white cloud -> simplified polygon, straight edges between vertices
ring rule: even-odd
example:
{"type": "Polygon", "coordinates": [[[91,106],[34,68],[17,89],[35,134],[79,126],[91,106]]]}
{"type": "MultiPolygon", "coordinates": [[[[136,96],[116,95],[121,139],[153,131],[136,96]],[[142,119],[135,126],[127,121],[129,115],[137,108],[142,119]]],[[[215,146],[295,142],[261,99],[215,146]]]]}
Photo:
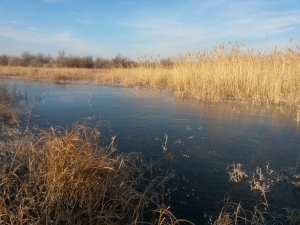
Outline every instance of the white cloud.
{"type": "MultiPolygon", "coordinates": [[[[149,53],[154,56],[160,54],[164,57],[173,56],[180,52],[206,50],[211,50],[213,46],[238,40],[243,42],[250,47],[263,47],[266,37],[268,37],[267,46],[285,46],[291,37],[295,38],[291,45],[300,45],[300,40],[296,39],[300,34],[300,10],[280,8],[281,1],[276,1],[272,4],[259,1],[232,1],[224,0],[203,2],[196,0],[186,0],[183,5],[181,0],[171,4],[169,10],[162,10],[163,5],[145,8],[132,9],[132,13],[126,13],[126,18],[122,13],[116,17],[113,13],[105,13],[100,15],[91,9],[84,11],[76,10],[71,8],[67,27],[72,27],[82,37],[87,34],[94,39],[99,37],[98,41],[106,44],[106,54],[114,55],[118,53],[131,57],[136,57],[149,53]],[[84,28],[84,32],[80,32],[80,28],[84,28]]],[[[0,35],[22,43],[26,43],[55,46],[75,54],[84,54],[101,55],[103,48],[94,41],[74,36],[73,32],[68,31],[56,32],[46,29],[40,29],[35,23],[20,24],[12,21],[0,26],[0,35]]],[[[43,0],[49,3],[62,2],[68,0],[43,0]]]]}
{"type": "Polygon", "coordinates": [[[203,29],[199,26],[184,24],[182,22],[171,19],[160,18],[156,17],[157,18],[150,18],[142,20],[134,20],[122,24],[133,29],[138,35],[136,39],[148,40],[148,41],[152,42],[160,40],[164,41],[165,40],[182,40],[190,42],[197,41],[197,40],[205,38],[203,29]]]}
{"type": "Polygon", "coordinates": [[[78,38],[72,36],[70,32],[50,32],[43,29],[33,27],[29,27],[25,30],[17,29],[11,27],[7,27],[2,25],[0,28],[0,36],[8,38],[20,42],[34,44],[38,44],[44,46],[55,46],[60,49],[64,49],[68,52],[75,54],[85,55],[90,54],[96,55],[102,52],[102,47],[92,41],[82,39],[78,38]]]}
{"type": "MultiPolygon", "coordinates": [[[[203,12],[198,10],[200,20],[192,22],[183,20],[184,16],[180,15],[180,12],[171,16],[161,15],[154,15],[148,16],[144,14],[121,24],[132,29],[133,34],[129,37],[137,41],[139,47],[143,46],[151,51],[161,53],[168,52],[186,51],[193,48],[195,52],[200,48],[204,49],[210,48],[214,45],[222,44],[224,42],[239,40],[237,41],[249,42],[254,45],[260,43],[263,48],[263,43],[266,37],[272,37],[272,41],[282,46],[287,43],[291,35],[295,33],[299,35],[300,19],[300,10],[279,12],[261,11],[255,11],[245,4],[241,7],[238,6],[238,13],[234,13],[237,9],[232,10],[224,8],[225,12],[220,15],[212,13],[210,18],[205,21],[201,21],[203,12]],[[281,41],[285,38],[286,42],[281,41]]],[[[300,44],[299,41],[293,45],[300,44]]],[[[220,10],[218,7],[216,10],[220,10]]]]}

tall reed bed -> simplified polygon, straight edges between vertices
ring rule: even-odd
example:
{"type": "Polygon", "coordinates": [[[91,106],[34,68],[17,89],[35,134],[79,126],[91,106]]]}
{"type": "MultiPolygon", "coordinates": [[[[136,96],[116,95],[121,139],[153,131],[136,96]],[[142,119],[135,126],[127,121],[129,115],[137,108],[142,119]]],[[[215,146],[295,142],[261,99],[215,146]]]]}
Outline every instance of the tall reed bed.
{"type": "Polygon", "coordinates": [[[224,45],[215,48],[211,51],[206,51],[194,53],[188,53],[171,58],[172,63],[169,65],[162,64],[159,58],[156,59],[141,57],[138,64],[129,68],[119,68],[102,70],[90,69],[41,68],[1,67],[0,75],[12,75],[29,78],[42,79],[47,79],[59,81],[82,81],[98,83],[118,84],[126,86],[146,86],[164,88],[174,92],[177,97],[183,97],[188,96],[205,101],[222,101],[230,99],[241,100],[245,100],[255,102],[270,102],[290,105],[300,107],[300,45],[295,49],[288,48],[279,50],[275,49],[273,52],[255,51],[252,49],[247,49],[243,46],[237,43],[235,46],[225,49],[224,45]]]}
{"type": "Polygon", "coordinates": [[[275,50],[271,53],[263,52],[254,52],[254,50],[242,50],[239,46],[225,50],[223,45],[219,47],[215,47],[213,51],[209,52],[188,53],[182,56],[177,59],[173,58],[173,66],[166,68],[160,65],[159,60],[154,64],[141,61],[140,66],[136,68],[128,69],[119,69],[119,71],[112,71],[115,81],[119,82],[125,85],[143,85],[165,87],[173,91],[179,96],[191,96],[203,101],[221,101],[232,98],[237,99],[244,99],[252,101],[269,102],[279,103],[291,105],[300,105],[300,46],[297,50],[289,49],[279,51],[275,50]]]}

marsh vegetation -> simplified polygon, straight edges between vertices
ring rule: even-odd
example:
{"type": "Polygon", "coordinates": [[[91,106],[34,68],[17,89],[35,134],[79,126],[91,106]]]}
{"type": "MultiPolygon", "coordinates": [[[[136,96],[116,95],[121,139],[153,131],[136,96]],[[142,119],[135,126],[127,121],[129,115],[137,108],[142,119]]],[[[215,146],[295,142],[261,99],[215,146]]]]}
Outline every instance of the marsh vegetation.
{"type": "Polygon", "coordinates": [[[6,87],[6,85],[2,83],[0,85],[0,120],[1,128],[3,129],[4,126],[8,124],[15,124],[18,122],[17,111],[16,113],[17,110],[15,106],[17,96],[15,92],[15,89],[11,87],[12,88],[6,87]]]}
{"type": "Polygon", "coordinates": [[[111,140],[109,146],[103,147],[99,141],[100,132],[96,128],[87,125],[88,119],[81,124],[76,123],[70,129],[52,128],[48,130],[39,130],[35,135],[29,130],[20,130],[17,125],[18,121],[16,112],[8,106],[16,92],[9,92],[9,88],[2,84],[2,94],[3,100],[0,104],[1,108],[8,111],[1,110],[0,171],[0,224],[29,224],[33,223],[54,224],[135,224],[143,223],[152,224],[176,224],[186,220],[178,220],[161,201],[165,182],[169,179],[174,179],[175,175],[172,171],[163,176],[152,177],[152,164],[146,163],[142,154],[134,152],[126,154],[117,154],[114,142],[115,136],[111,140]]]}
{"type": "Polygon", "coordinates": [[[18,59],[24,64],[12,64],[13,57],[7,59],[0,70],[0,76],[15,76],[20,78],[43,79],[58,81],[77,81],[92,82],[98,84],[116,84],[124,86],[145,86],[163,88],[172,92],[178,98],[191,97],[203,101],[221,102],[234,99],[240,102],[250,102],[268,104],[272,103],[292,106],[296,109],[299,117],[300,97],[300,78],[299,73],[300,69],[300,45],[295,48],[276,49],[272,52],[258,51],[244,47],[243,43],[237,43],[233,46],[225,49],[224,45],[216,47],[211,51],[188,53],[167,59],[140,57],[138,63],[120,55],[109,60],[98,58],[94,60],[90,57],[74,57],[62,51],[56,59],[40,54],[32,55],[28,52],[18,59]],[[34,67],[29,63],[40,60],[43,67],[34,67]],[[45,57],[50,59],[48,63],[42,63],[45,57]]]}
{"type": "MultiPolygon", "coordinates": [[[[277,200],[272,193],[283,192],[280,187],[284,186],[297,196],[300,188],[298,172],[299,157],[295,167],[284,167],[271,171],[268,160],[266,169],[262,169],[261,164],[255,171],[254,157],[264,161],[270,152],[256,153],[270,147],[259,143],[272,138],[281,139],[273,142],[282,147],[272,159],[288,155],[288,149],[295,148],[297,138],[298,126],[290,133],[291,137],[274,132],[282,127],[272,126],[279,121],[270,121],[263,126],[271,126],[264,138],[257,133],[252,136],[245,132],[248,137],[238,141],[238,135],[231,136],[224,128],[224,111],[216,109],[216,115],[212,116],[209,110],[202,107],[196,117],[207,117],[212,119],[207,125],[206,122],[186,124],[189,119],[173,116],[174,107],[163,112],[169,114],[157,123],[153,118],[151,105],[147,105],[143,112],[150,122],[157,125],[159,130],[153,130],[154,136],[161,133],[161,137],[153,137],[148,132],[143,140],[131,133],[130,126],[146,127],[130,116],[122,115],[126,120],[127,127],[124,134],[112,135],[101,130],[101,122],[94,118],[105,108],[90,86],[88,90],[88,98],[81,93],[76,95],[77,91],[67,90],[73,99],[64,98],[54,99],[52,104],[67,105],[70,109],[65,112],[56,109],[51,104],[45,108],[48,99],[26,93],[26,100],[36,98],[36,105],[30,105],[29,110],[18,110],[17,103],[22,97],[14,87],[2,83],[0,87],[0,222],[4,224],[34,223],[59,224],[193,224],[183,219],[178,210],[184,208],[200,221],[210,224],[299,224],[300,210],[286,207],[275,207],[277,200]],[[225,194],[223,190],[206,194],[204,190],[205,183],[198,183],[198,169],[204,178],[216,176],[213,180],[224,186],[230,181],[230,188],[235,189],[248,190],[252,193],[241,197],[240,202],[236,201],[241,195],[232,199],[227,197],[223,200],[224,206],[215,203],[221,201],[225,194]],[[136,143],[132,149],[117,151],[115,143],[125,143],[129,139],[136,143]],[[47,121],[34,123],[34,107],[38,108],[47,121]],[[213,211],[218,210],[218,215],[203,214],[203,204],[213,205],[213,211]],[[46,112],[58,116],[61,124],[49,124],[46,112]],[[175,173],[174,169],[168,170],[168,166],[178,164],[189,169],[175,173]],[[251,146],[246,154],[236,150],[237,146],[251,146]],[[226,154],[244,161],[229,162],[226,154]],[[202,149],[198,150],[198,146],[189,146],[195,138],[202,149]],[[71,108],[74,96],[78,105],[76,109],[71,108]],[[74,122],[82,117],[82,112],[85,119],[82,123],[74,122]],[[181,127],[186,134],[175,134],[181,127]],[[154,144],[144,140],[147,138],[160,143],[154,144]],[[212,134],[212,140],[207,141],[208,132],[212,134]],[[91,111],[81,112],[85,106],[91,111]],[[138,150],[143,149],[143,153],[136,152],[136,145],[138,150]],[[221,149],[214,142],[221,142],[221,149]],[[173,126],[175,120],[181,126],[173,126]],[[22,119],[21,112],[28,114],[22,119]],[[64,126],[70,124],[64,129],[55,125],[64,126]],[[216,175],[221,172],[226,178],[216,175]],[[289,146],[281,146],[290,141],[289,146]],[[187,161],[190,156],[195,161],[187,161]],[[227,141],[235,144],[225,145],[227,141]],[[250,163],[244,168],[245,161],[250,163]],[[42,102],[43,106],[36,106],[42,102]]],[[[99,58],[66,56],[66,52],[60,52],[57,59],[41,54],[33,55],[27,52],[20,57],[0,56],[0,75],[37,80],[47,80],[63,83],[67,81],[101,84],[115,84],[126,87],[141,86],[163,90],[179,99],[195,99],[201,102],[218,102],[222,104],[240,103],[250,111],[249,102],[266,107],[257,111],[265,113],[267,109],[277,108],[281,114],[292,118],[293,125],[300,117],[300,48],[275,50],[271,52],[256,52],[252,49],[247,49],[241,44],[237,43],[231,48],[226,49],[223,45],[215,48],[210,52],[188,53],[167,59],[141,57],[137,63],[119,55],[110,60],[99,58]]],[[[235,131],[240,133],[240,124],[235,124],[240,110],[235,106],[227,106],[227,111],[231,116],[225,118],[235,131]]],[[[116,121],[120,122],[120,115],[113,110],[121,110],[114,107],[109,112],[116,121]]],[[[162,102],[167,104],[172,102],[167,96],[162,102]]],[[[145,130],[136,129],[136,133],[142,134],[145,130]]],[[[114,98],[118,97],[118,92],[114,92],[114,98]]],[[[263,118],[272,118],[269,114],[263,118]]],[[[249,124],[257,120],[255,117],[249,124]]],[[[289,155],[289,162],[293,161],[289,155]]]]}
{"type": "MultiPolygon", "coordinates": [[[[91,85],[87,85],[88,93],[83,92],[85,85],[67,85],[74,88],[75,93],[70,89],[60,92],[66,85],[53,85],[58,88],[50,92],[46,85],[37,82],[39,97],[34,93],[32,95],[28,85],[7,87],[3,85],[8,99],[22,99],[16,89],[26,86],[28,101],[35,102],[31,113],[27,115],[18,129],[6,123],[10,128],[1,131],[1,204],[0,219],[3,224],[26,223],[56,223],[77,224],[88,223],[121,224],[125,223],[132,224],[146,223],[151,224],[190,224],[177,218],[189,219],[190,214],[194,214],[193,223],[220,224],[260,224],[285,223],[296,224],[299,219],[299,211],[288,204],[283,207],[281,202],[272,193],[277,192],[282,186],[289,190],[285,195],[289,196],[293,192],[298,193],[299,185],[298,162],[295,167],[285,167],[280,170],[274,169],[276,156],[272,157],[272,163],[264,168],[260,167],[255,170],[255,165],[258,161],[249,164],[244,168],[240,162],[244,163],[249,161],[249,151],[245,149],[243,155],[236,151],[239,161],[227,164],[227,158],[233,159],[233,145],[241,145],[235,140],[226,157],[226,140],[222,141],[222,150],[205,140],[203,130],[207,129],[204,120],[205,114],[201,115],[201,127],[193,123],[187,124],[187,120],[177,120],[186,136],[174,137],[177,127],[166,129],[171,125],[160,120],[161,138],[155,141],[150,133],[145,134],[146,138],[142,140],[132,132],[132,125],[126,125],[126,135],[118,133],[116,137],[102,129],[101,119],[98,123],[92,108],[98,112],[100,105],[104,114],[102,102],[97,98],[96,93],[108,100],[107,104],[119,104],[117,89],[113,89],[112,99],[95,85],[95,93],[91,85]],[[84,121],[65,128],[54,127],[50,123],[46,127],[42,126],[44,120],[52,121],[53,116],[35,117],[36,112],[42,113],[41,108],[52,114],[57,110],[50,102],[60,107],[67,104],[56,100],[66,97],[67,102],[71,102],[66,93],[86,105],[85,115],[90,114],[84,121]],[[237,197],[223,199],[225,192],[216,190],[225,188],[229,180],[231,187],[243,187],[237,197]],[[124,151],[125,136],[131,134],[136,147],[124,151]],[[201,148],[193,152],[189,143],[193,140],[192,136],[203,141],[197,142],[201,148]],[[200,183],[195,176],[200,171],[207,182],[200,183]],[[184,172],[180,168],[192,168],[184,172]],[[216,213],[209,210],[210,204],[216,213]],[[157,144],[147,141],[151,138],[157,144]],[[193,163],[198,165],[192,171],[193,163]],[[224,172],[225,177],[217,175],[224,172]],[[116,143],[121,150],[116,150],[116,143]],[[198,155],[205,158],[199,160],[198,155]],[[142,149],[143,153],[135,152],[142,149]],[[74,94],[80,90],[80,95],[74,94]],[[57,99],[53,99],[54,93],[57,99]],[[178,147],[181,151],[175,151],[178,147]]],[[[75,116],[61,109],[59,113],[60,120],[69,117],[69,122],[75,121],[75,116]]],[[[121,115],[129,124],[136,120],[137,126],[144,126],[136,115],[130,119],[125,113],[121,115]]],[[[221,135],[231,138],[226,129],[222,134],[213,136],[214,143],[220,141],[221,135]]],[[[115,122],[112,120],[108,128],[115,133],[115,122]]],[[[172,100],[164,98],[163,105],[170,104],[172,100]]],[[[132,108],[131,102],[122,100],[126,106],[132,108]]],[[[107,112],[114,114],[114,110],[108,106],[107,112]]],[[[261,159],[265,162],[264,154],[257,154],[261,159]]],[[[142,101],[138,101],[139,107],[143,107],[142,101]]],[[[144,116],[149,119],[151,111],[144,116]]],[[[177,118],[168,112],[168,117],[177,118]]],[[[157,130],[154,135],[160,135],[157,130]]],[[[295,160],[290,160],[295,164],[295,160]]]]}

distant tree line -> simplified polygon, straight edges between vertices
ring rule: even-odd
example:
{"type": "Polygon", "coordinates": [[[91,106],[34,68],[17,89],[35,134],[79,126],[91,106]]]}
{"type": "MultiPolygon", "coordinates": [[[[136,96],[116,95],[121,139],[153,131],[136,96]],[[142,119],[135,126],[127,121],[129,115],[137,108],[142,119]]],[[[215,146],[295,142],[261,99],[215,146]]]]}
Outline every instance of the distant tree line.
{"type": "MultiPolygon", "coordinates": [[[[122,67],[123,68],[135,67],[140,64],[126,57],[120,55],[120,54],[110,59],[105,59],[101,57],[98,57],[94,60],[92,56],[75,56],[68,54],[63,50],[58,52],[57,58],[53,58],[50,54],[46,55],[43,53],[32,54],[29,52],[24,52],[19,56],[10,56],[6,54],[0,55],[0,66],[19,66],[46,67],[56,67],[79,68],[118,68],[122,67]]],[[[173,64],[169,57],[168,59],[161,59],[160,64],[166,67],[171,67],[173,64]]],[[[148,66],[155,63],[148,62],[148,66]]]]}

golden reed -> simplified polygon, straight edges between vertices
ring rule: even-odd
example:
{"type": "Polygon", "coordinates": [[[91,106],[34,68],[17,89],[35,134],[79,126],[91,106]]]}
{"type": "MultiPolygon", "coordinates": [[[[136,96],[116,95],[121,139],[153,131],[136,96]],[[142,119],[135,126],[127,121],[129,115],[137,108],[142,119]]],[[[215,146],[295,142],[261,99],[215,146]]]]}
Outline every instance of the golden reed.
{"type": "Polygon", "coordinates": [[[206,101],[222,101],[230,99],[258,102],[277,103],[300,107],[300,45],[297,49],[289,48],[278,50],[276,49],[272,52],[258,52],[251,49],[246,49],[238,44],[226,50],[223,46],[216,47],[211,51],[206,51],[194,53],[187,53],[176,58],[171,58],[172,63],[168,66],[161,64],[159,58],[149,60],[145,57],[141,57],[138,64],[129,68],[99,69],[44,68],[22,67],[0,67],[0,76],[16,76],[21,78],[40,79],[48,79],[56,81],[76,81],[91,82],[99,84],[117,84],[125,86],[144,86],[164,88],[170,91],[173,91],[176,97],[193,97],[199,100],[206,101]]]}

